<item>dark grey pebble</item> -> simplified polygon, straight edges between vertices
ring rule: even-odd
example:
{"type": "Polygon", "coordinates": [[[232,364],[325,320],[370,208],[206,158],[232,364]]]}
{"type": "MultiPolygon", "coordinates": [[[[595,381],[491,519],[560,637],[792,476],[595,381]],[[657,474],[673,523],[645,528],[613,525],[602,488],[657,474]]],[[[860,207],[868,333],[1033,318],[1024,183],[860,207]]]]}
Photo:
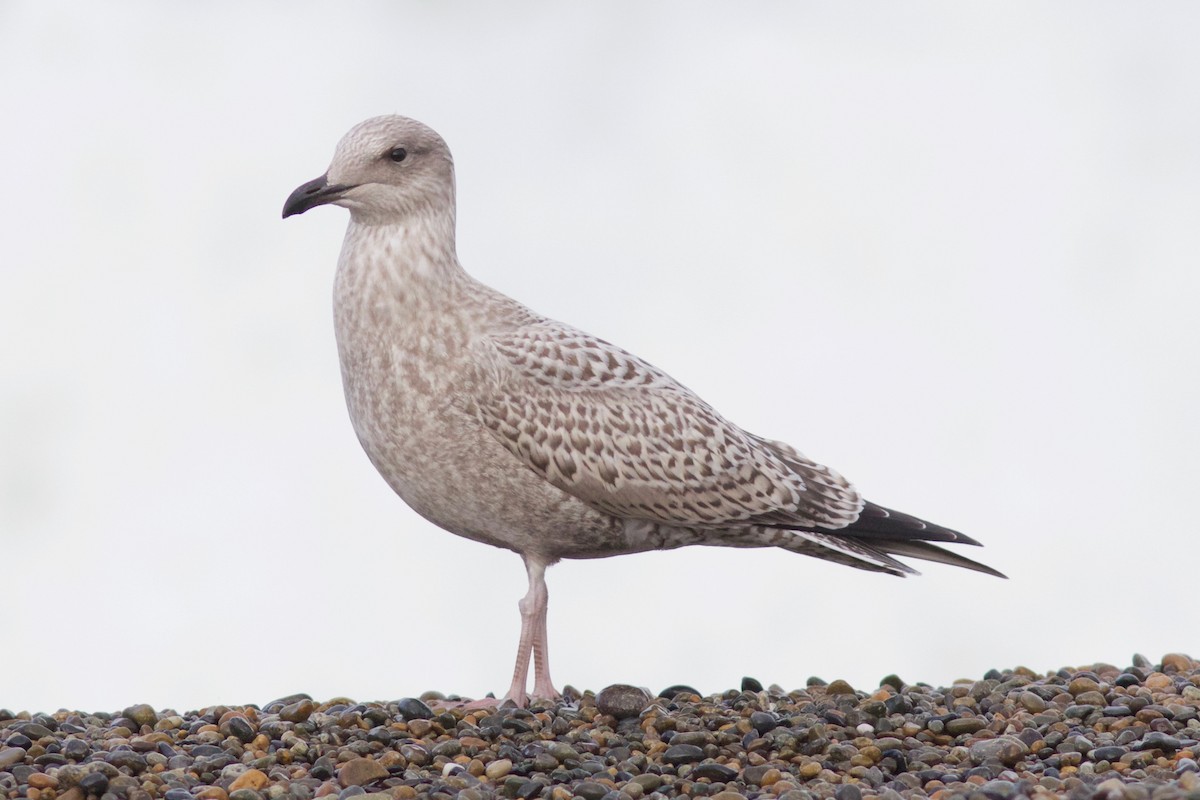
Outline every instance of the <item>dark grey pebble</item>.
{"type": "Polygon", "coordinates": [[[1125,747],[1113,746],[1103,746],[1091,750],[1088,754],[1088,758],[1094,761],[1107,761],[1111,762],[1119,760],[1128,751],[1125,747]]]}
{"type": "Polygon", "coordinates": [[[609,789],[602,784],[590,781],[582,781],[571,788],[574,794],[587,800],[601,800],[608,794],[609,789]]]}
{"type": "Polygon", "coordinates": [[[106,758],[107,762],[115,767],[127,767],[136,774],[142,771],[146,768],[146,760],[144,756],[131,750],[116,750],[107,754],[106,758]]]}
{"type": "Polygon", "coordinates": [[[742,678],[740,689],[744,692],[759,692],[763,691],[763,686],[760,681],[752,677],[746,676],[742,678]]]}
{"type": "Polygon", "coordinates": [[[241,788],[229,794],[229,800],[262,800],[262,794],[254,789],[246,788],[241,788]]]}
{"type": "Polygon", "coordinates": [[[766,712],[756,711],[751,714],[749,721],[751,726],[761,734],[765,734],[778,726],[778,722],[774,715],[766,712]]]}
{"type": "Polygon", "coordinates": [[[226,755],[225,751],[221,748],[214,745],[197,745],[191,749],[191,756],[198,758],[206,758],[226,755]]]}
{"type": "Polygon", "coordinates": [[[634,686],[623,684],[614,684],[603,689],[596,696],[596,706],[601,713],[610,715],[619,720],[638,716],[652,701],[645,690],[634,686]]]}
{"type": "Polygon", "coordinates": [[[303,700],[311,701],[312,697],[306,693],[298,693],[273,700],[264,706],[264,710],[268,713],[278,713],[283,707],[297,703],[303,700]]]}
{"type": "Polygon", "coordinates": [[[668,741],[673,745],[695,745],[701,748],[712,740],[713,736],[709,731],[686,731],[677,733],[670,737],[668,741]]]}
{"type": "Polygon", "coordinates": [[[539,797],[545,785],[542,782],[534,780],[527,780],[518,787],[514,796],[523,800],[533,800],[533,798],[539,797]]]}
{"type": "Polygon", "coordinates": [[[168,790],[164,796],[166,800],[191,800],[191,794],[187,789],[179,788],[174,788],[168,790]]]}
{"type": "Polygon", "coordinates": [[[862,800],[862,793],[858,786],[851,784],[842,784],[836,789],[835,794],[836,800],[862,800]]]}
{"type": "MultiPolygon", "coordinates": [[[[1019,791],[1018,786],[1012,781],[994,779],[982,784],[977,791],[994,800],[1004,800],[1018,795],[1019,791]]],[[[1023,796],[1029,796],[1025,793],[1019,793],[1023,796]]]]}
{"type": "Polygon", "coordinates": [[[6,747],[19,747],[27,750],[32,746],[33,742],[29,737],[20,732],[11,734],[5,742],[6,747]]]}
{"type": "Polygon", "coordinates": [[[229,733],[242,742],[247,743],[255,739],[256,733],[249,721],[242,717],[234,716],[229,719],[228,724],[229,733]]]}
{"type": "Polygon", "coordinates": [[[15,725],[16,732],[28,737],[33,740],[37,740],[46,737],[53,736],[53,731],[42,724],[31,722],[15,725]]]}
{"type": "Polygon", "coordinates": [[[705,757],[704,750],[698,746],[687,744],[669,746],[663,754],[663,760],[671,764],[675,765],[700,761],[705,757]]]}
{"type": "Polygon", "coordinates": [[[742,771],[742,775],[745,781],[756,786],[760,786],[767,771],[774,767],[770,764],[745,767],[742,771]]]}
{"type": "Polygon", "coordinates": [[[385,726],[380,725],[373,728],[368,731],[366,737],[368,742],[377,742],[386,745],[390,744],[393,737],[391,729],[385,726]]]}
{"type": "Polygon", "coordinates": [[[402,698],[396,702],[396,706],[405,721],[410,721],[416,719],[431,719],[434,715],[432,709],[422,701],[414,698],[402,698]]]}
{"type": "Polygon", "coordinates": [[[694,688],[687,685],[678,684],[666,688],[657,694],[662,698],[672,699],[677,695],[681,693],[688,693],[697,695],[701,694],[694,688]]]}
{"type": "Polygon", "coordinates": [[[687,776],[693,780],[706,779],[716,782],[729,782],[737,777],[738,772],[730,767],[714,762],[707,762],[696,765],[687,776]]]}
{"type": "Polygon", "coordinates": [[[312,766],[309,771],[311,777],[323,780],[330,778],[334,773],[335,768],[332,759],[328,756],[321,756],[312,766]]]}
{"type": "Polygon", "coordinates": [[[437,756],[444,756],[451,759],[456,756],[462,753],[462,743],[456,739],[449,739],[434,746],[431,750],[432,755],[437,756]]]}
{"type": "Polygon", "coordinates": [[[62,753],[67,757],[74,760],[81,760],[91,753],[91,748],[86,742],[80,739],[69,739],[63,745],[62,753]]]}
{"type": "MultiPolygon", "coordinates": [[[[92,795],[102,795],[109,789],[109,778],[102,772],[95,771],[87,774],[79,780],[79,787],[85,792],[92,795]]],[[[177,790],[169,790],[165,796],[167,800],[190,800],[190,793],[185,790],[175,789],[177,790]],[[183,791],[185,796],[181,797],[177,794],[172,796],[171,791],[178,792],[183,791]]]]}
{"type": "Polygon", "coordinates": [[[1160,749],[1171,752],[1181,749],[1182,745],[1180,738],[1169,736],[1158,731],[1152,731],[1144,736],[1141,742],[1133,747],[1138,750],[1160,749]]]}
{"type": "Polygon", "coordinates": [[[990,760],[996,760],[1005,765],[1010,766],[1016,763],[1028,752],[1029,748],[1018,738],[1011,736],[1002,736],[994,738],[982,740],[973,744],[969,748],[969,753],[973,761],[978,765],[990,760]]]}
{"type": "Polygon", "coordinates": [[[955,736],[974,733],[986,727],[987,724],[985,720],[974,717],[966,717],[946,721],[945,726],[946,732],[950,735],[955,736]]]}
{"type": "Polygon", "coordinates": [[[1115,685],[1123,688],[1131,686],[1138,685],[1141,681],[1138,676],[1128,672],[1125,672],[1118,676],[1114,681],[1115,685]]]}

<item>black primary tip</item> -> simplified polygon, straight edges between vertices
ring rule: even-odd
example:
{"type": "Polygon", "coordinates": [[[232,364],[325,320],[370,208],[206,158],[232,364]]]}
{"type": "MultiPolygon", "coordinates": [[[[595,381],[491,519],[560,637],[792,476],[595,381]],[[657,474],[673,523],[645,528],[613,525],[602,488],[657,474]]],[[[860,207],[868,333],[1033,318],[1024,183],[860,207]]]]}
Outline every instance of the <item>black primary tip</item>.
{"type": "Polygon", "coordinates": [[[283,208],[282,217],[285,219],[293,215],[300,214],[314,207],[331,202],[348,190],[354,187],[339,184],[329,185],[326,176],[322,176],[306,183],[297,188],[287,199],[283,208]]]}

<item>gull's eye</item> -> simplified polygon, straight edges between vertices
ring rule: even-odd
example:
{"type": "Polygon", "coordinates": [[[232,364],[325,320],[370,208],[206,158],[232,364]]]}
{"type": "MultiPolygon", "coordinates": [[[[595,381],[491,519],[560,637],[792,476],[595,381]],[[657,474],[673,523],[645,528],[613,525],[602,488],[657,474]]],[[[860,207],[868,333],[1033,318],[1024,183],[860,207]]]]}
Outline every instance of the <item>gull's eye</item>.
{"type": "Polygon", "coordinates": [[[391,161],[398,163],[404,161],[407,156],[407,152],[403,147],[398,147],[391,150],[388,155],[391,161]]]}

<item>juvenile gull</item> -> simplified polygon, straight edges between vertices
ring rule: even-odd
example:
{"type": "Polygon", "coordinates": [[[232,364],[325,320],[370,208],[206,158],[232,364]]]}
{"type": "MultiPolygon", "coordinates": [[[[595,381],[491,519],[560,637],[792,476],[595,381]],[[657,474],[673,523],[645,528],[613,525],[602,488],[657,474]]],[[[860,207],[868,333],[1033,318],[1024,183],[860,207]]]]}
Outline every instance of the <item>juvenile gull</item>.
{"type": "Polygon", "coordinates": [[[358,124],[339,143],[327,173],[293,191],[282,210],[285,218],[324,204],[341,205],[351,211],[334,284],[335,325],[345,394],[352,424],[367,455],[392,489],[421,515],[452,533],[519,553],[525,562],[530,588],[519,604],[522,626],[513,680],[504,699],[524,706],[531,654],[534,671],[533,697],[555,698],[547,650],[545,569],[562,558],[593,558],[686,546],[775,547],[870,571],[899,575],[916,573],[895,555],[945,563],[1003,577],[998,572],[930,542],[979,543],[960,533],[867,502],[845,478],[786,444],[743,431],[661,370],[614,345],[534,312],[467,275],[455,254],[455,175],[449,148],[434,130],[402,116],[382,116],[358,124]]]}

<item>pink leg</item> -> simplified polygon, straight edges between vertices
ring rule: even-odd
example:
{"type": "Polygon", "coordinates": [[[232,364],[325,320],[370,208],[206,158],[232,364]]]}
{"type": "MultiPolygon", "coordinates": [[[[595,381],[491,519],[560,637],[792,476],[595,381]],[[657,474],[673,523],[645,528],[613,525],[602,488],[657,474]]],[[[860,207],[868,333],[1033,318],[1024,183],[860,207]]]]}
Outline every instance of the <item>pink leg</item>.
{"type": "Polygon", "coordinates": [[[511,701],[520,707],[528,705],[529,696],[525,693],[531,654],[533,659],[534,673],[534,683],[533,696],[540,699],[557,699],[560,695],[553,685],[549,673],[546,614],[548,601],[548,592],[543,575],[548,564],[537,556],[524,556],[529,582],[528,592],[519,603],[522,625],[512,683],[507,693],[500,703],[511,701]]]}

